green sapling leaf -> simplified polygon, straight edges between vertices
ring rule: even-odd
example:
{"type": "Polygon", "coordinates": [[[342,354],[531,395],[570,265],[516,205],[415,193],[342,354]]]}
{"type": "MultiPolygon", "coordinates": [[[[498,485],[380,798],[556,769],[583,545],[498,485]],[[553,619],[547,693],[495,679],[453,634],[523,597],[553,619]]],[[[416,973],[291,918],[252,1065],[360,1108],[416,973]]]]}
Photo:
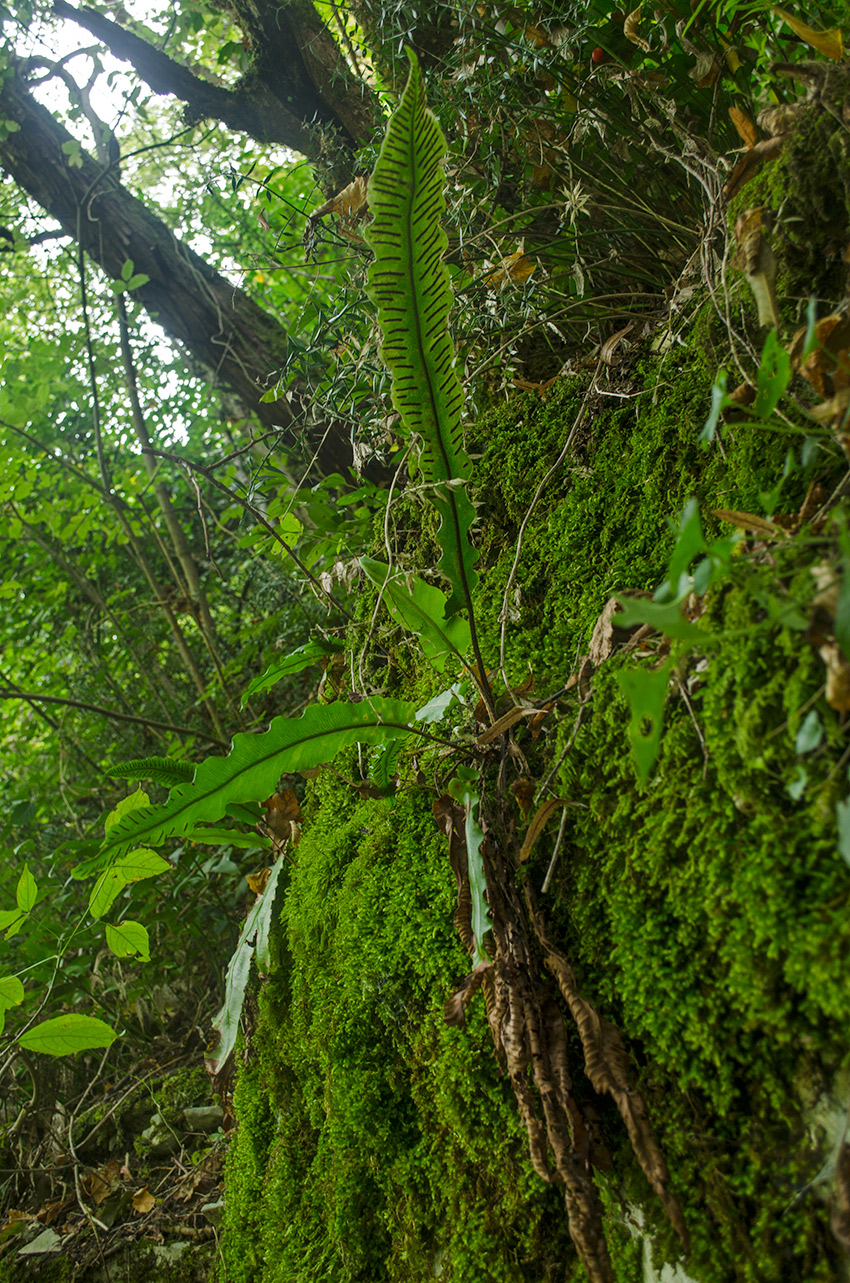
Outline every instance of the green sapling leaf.
{"type": "Polygon", "coordinates": [[[26,1050],[57,1056],[73,1054],[83,1051],[110,1046],[117,1036],[116,1032],[99,1019],[79,1014],[67,1014],[44,1021],[27,1032],[19,1038],[19,1044],[26,1050]]]}
{"type": "Polygon", "coordinates": [[[26,863],[17,883],[16,896],[16,901],[19,909],[24,913],[28,914],[35,905],[37,897],[37,884],[26,863]]]}
{"type": "Polygon", "coordinates": [[[108,947],[115,956],[120,957],[139,956],[141,961],[148,962],[150,957],[149,935],[147,929],[139,923],[131,920],[126,920],[117,925],[107,924],[106,929],[106,939],[108,947]]]}

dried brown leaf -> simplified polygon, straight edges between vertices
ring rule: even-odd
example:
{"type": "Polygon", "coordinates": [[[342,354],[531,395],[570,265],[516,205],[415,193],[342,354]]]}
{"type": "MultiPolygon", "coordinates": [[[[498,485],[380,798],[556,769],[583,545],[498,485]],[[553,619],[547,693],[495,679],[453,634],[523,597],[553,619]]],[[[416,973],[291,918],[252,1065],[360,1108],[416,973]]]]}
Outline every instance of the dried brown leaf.
{"type": "Polygon", "coordinates": [[[729,108],[729,116],[746,149],[754,148],[757,140],[757,133],[755,125],[747,115],[740,108],[733,106],[729,108]]]}
{"type": "Polygon", "coordinates": [[[511,791],[522,813],[523,817],[527,816],[531,806],[536,786],[535,781],[527,777],[522,777],[514,781],[511,787],[511,791]]]}
{"type": "Polygon", "coordinates": [[[624,35],[631,42],[645,51],[650,51],[651,47],[648,41],[643,37],[639,35],[637,29],[641,20],[642,8],[642,4],[627,15],[624,22],[624,35]]]}
{"type": "Polygon", "coordinates": [[[764,538],[771,539],[787,535],[787,531],[773,521],[756,515],[734,510],[716,509],[711,512],[717,518],[735,526],[740,529],[753,532],[764,538]]]}
{"type": "Polygon", "coordinates": [[[745,273],[756,301],[760,326],[779,325],[778,308],[774,287],[777,269],[775,258],[764,234],[763,207],[755,207],[745,211],[736,221],[735,234],[738,247],[731,261],[732,265],[745,273]]]}
{"type": "Polygon", "coordinates": [[[841,61],[844,55],[843,50],[843,36],[840,28],[829,29],[818,31],[810,27],[783,8],[774,7],[774,12],[787,23],[798,37],[814,48],[825,57],[837,61],[841,61]]]}
{"type": "Polygon", "coordinates": [[[451,1026],[461,1026],[465,1023],[466,1011],[469,1003],[474,995],[482,986],[487,976],[492,973],[493,964],[489,962],[479,962],[473,970],[464,980],[457,990],[447,999],[444,1005],[444,1022],[451,1026]]]}
{"type": "Polygon", "coordinates": [[[760,141],[742,155],[724,186],[723,193],[727,200],[731,200],[765,163],[779,155],[785,143],[787,135],[782,134],[760,141]]]}
{"type": "Polygon", "coordinates": [[[528,830],[519,853],[519,862],[523,863],[529,858],[535,843],[550,817],[555,810],[568,804],[565,799],[557,798],[551,798],[546,801],[536,813],[528,830]]]}
{"type": "Polygon", "coordinates": [[[137,1214],[144,1215],[151,1211],[156,1204],[156,1199],[146,1186],[138,1190],[132,1197],[132,1205],[134,1210],[137,1214]]]}
{"type": "Polygon", "coordinates": [[[844,657],[837,642],[831,641],[819,647],[819,653],[826,667],[826,685],[825,696],[831,707],[841,712],[850,712],[850,665],[844,657]]]}

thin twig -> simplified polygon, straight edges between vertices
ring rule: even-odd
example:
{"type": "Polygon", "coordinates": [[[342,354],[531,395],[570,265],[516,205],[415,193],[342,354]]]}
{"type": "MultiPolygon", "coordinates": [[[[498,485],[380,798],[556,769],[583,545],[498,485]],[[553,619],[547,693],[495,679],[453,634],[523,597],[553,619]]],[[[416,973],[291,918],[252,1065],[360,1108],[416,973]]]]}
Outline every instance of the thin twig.
{"type": "Polygon", "coordinates": [[[553,852],[541,890],[541,894],[545,894],[548,890],[560,850],[565,829],[568,812],[565,806],[562,813],[559,829],[553,852]]]}
{"type": "Polygon", "coordinates": [[[18,692],[0,691],[0,700],[18,699],[31,703],[34,701],[57,704],[99,714],[111,720],[126,722],[183,735],[198,736],[211,743],[226,748],[230,747],[228,743],[198,728],[189,728],[138,716],[123,713],[73,699],[22,691],[18,692]]]}

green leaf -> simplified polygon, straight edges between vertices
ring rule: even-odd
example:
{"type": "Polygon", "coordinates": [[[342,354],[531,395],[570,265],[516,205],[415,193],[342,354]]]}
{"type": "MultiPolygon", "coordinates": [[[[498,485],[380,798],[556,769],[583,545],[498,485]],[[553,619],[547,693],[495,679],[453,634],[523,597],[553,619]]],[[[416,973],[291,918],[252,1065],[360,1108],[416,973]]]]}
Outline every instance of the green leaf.
{"type": "Polygon", "coordinates": [[[753,409],[755,415],[764,419],[770,416],[787,388],[792,376],[791,358],[789,354],[779,342],[776,329],[772,329],[767,336],[763,348],[757,379],[757,394],[753,409]]]}
{"type": "Polygon", "coordinates": [[[82,1051],[110,1046],[117,1036],[116,1032],[99,1019],[79,1014],[67,1014],[44,1021],[20,1037],[19,1043],[26,1050],[57,1056],[77,1053],[82,1051]]]}
{"type": "Polygon", "coordinates": [[[816,709],[811,709],[798,730],[795,741],[795,751],[797,755],[801,756],[812,751],[818,747],[823,739],[824,731],[820,716],[816,709]]]}
{"type": "Polygon", "coordinates": [[[693,560],[707,549],[700,521],[697,500],[692,498],[686,503],[679,520],[676,543],[670,559],[666,581],[655,594],[655,600],[665,601],[665,597],[680,598],[690,591],[691,583],[688,571],[693,560]]]}
{"type": "Polygon", "coordinates": [[[17,935],[27,918],[27,913],[19,909],[0,911],[0,930],[5,932],[4,938],[7,940],[17,935]]]}
{"type": "Polygon", "coordinates": [[[368,272],[368,290],[377,306],[383,337],[382,356],[392,376],[392,399],[407,437],[418,436],[422,442],[420,464],[428,495],[442,518],[437,538],[442,551],[439,568],[451,585],[448,613],[471,605],[477,555],[468,540],[475,513],[465,488],[471,465],[463,445],[462,421],[463,391],[456,372],[448,322],[452,299],[449,275],[442,260],[448,243],[440,222],[445,209],[442,159],[448,149],[438,123],[426,105],[424,85],[415,56],[408,50],[411,72],[398,107],[388,125],[381,152],[369,183],[369,204],[374,216],[364,234],[376,257],[368,272]]]}
{"type": "Polygon", "coordinates": [[[229,1056],[235,1044],[256,941],[257,966],[267,971],[271,965],[269,945],[272,915],[280,873],[285,862],[281,859],[273,866],[266,886],[247,919],[227,971],[224,1004],[212,1023],[220,1033],[220,1041],[215,1050],[214,1065],[220,1067],[229,1056]]]}
{"type": "Polygon", "coordinates": [[[24,1000],[24,987],[18,976],[0,978],[0,1007],[5,1008],[18,1005],[24,1000]]]}
{"type": "Polygon", "coordinates": [[[103,774],[115,779],[146,780],[170,787],[193,778],[195,768],[193,764],[181,760],[164,757],[150,757],[111,765],[103,774]]]}
{"type": "Polygon", "coordinates": [[[717,379],[711,390],[711,407],[709,415],[699,437],[700,442],[707,445],[713,440],[722,412],[731,402],[727,394],[727,383],[728,377],[727,372],[720,370],[717,379]]]}
{"type": "Polygon", "coordinates": [[[463,662],[463,656],[471,648],[471,635],[469,625],[465,619],[457,614],[447,619],[447,600],[442,592],[414,574],[405,575],[404,580],[397,577],[388,579],[389,567],[385,564],[367,557],[362,557],[359,562],[369,579],[384,590],[384,600],[392,617],[418,637],[427,658],[438,671],[443,672],[448,655],[453,654],[463,662]]]}
{"type": "Polygon", "coordinates": [[[628,628],[645,623],[650,625],[669,638],[688,641],[705,640],[706,634],[695,625],[686,620],[681,613],[680,604],[676,601],[660,604],[641,599],[622,598],[618,596],[617,599],[621,606],[621,610],[615,617],[618,627],[628,628]]]}
{"type": "Polygon", "coordinates": [[[241,703],[243,707],[252,696],[270,688],[287,675],[296,674],[313,664],[320,664],[331,654],[338,653],[343,649],[342,645],[314,639],[287,655],[273,661],[265,671],[251,681],[242,696],[241,703]]]}
{"type": "Polygon", "coordinates": [[[35,905],[37,897],[37,884],[26,863],[17,884],[16,901],[19,909],[25,913],[29,913],[35,905]]]}
{"type": "Polygon", "coordinates": [[[485,836],[474,815],[474,810],[480,803],[479,787],[480,781],[479,773],[471,768],[459,767],[455,779],[449,784],[448,793],[465,807],[465,832],[471,900],[471,923],[475,941],[473,966],[490,961],[483,947],[483,937],[493,926],[486,898],[486,879],[481,848],[485,836]]]}
{"type": "Polygon", "coordinates": [[[106,924],[106,938],[107,944],[112,953],[119,957],[125,957],[139,955],[142,961],[150,961],[149,935],[147,929],[136,921],[126,920],[116,925],[106,924]]]}
{"type": "Polygon", "coordinates": [[[451,705],[457,702],[461,702],[461,689],[464,684],[459,682],[454,684],[449,688],[435,696],[417,711],[415,715],[417,721],[427,724],[439,721],[446,713],[451,705]]]}
{"type": "Polygon", "coordinates": [[[410,734],[415,711],[413,705],[378,697],[355,704],[340,702],[309,707],[299,719],[275,718],[268,732],[262,735],[236,734],[229,757],[210,757],[198,766],[194,780],[173,790],[165,803],[128,813],[110,831],[98,855],[73,870],[73,877],[82,878],[105,867],[129,847],[142,843],[155,845],[173,836],[188,836],[195,825],[221,820],[230,804],[264,800],[274,792],[281,773],[310,769],[331,760],[340,749],[353,743],[381,743],[410,734]]]}
{"type": "Polygon", "coordinates": [[[838,829],[838,850],[845,863],[850,867],[850,798],[836,804],[836,814],[838,829]]]}
{"type": "Polygon", "coordinates": [[[102,873],[91,892],[89,903],[89,912],[96,918],[100,918],[108,911],[118,894],[130,883],[156,876],[171,869],[170,864],[155,852],[145,848],[139,848],[118,859],[116,863],[102,873]]]}
{"type": "Polygon", "coordinates": [[[624,670],[616,674],[616,679],[627,698],[631,715],[629,735],[640,782],[644,784],[648,781],[660,750],[663,713],[672,662],[668,660],[661,669],[654,671],[643,669],[624,670]]]}
{"type": "Polygon", "coordinates": [[[105,823],[105,830],[108,835],[113,827],[117,825],[123,817],[133,811],[149,806],[149,797],[143,790],[139,789],[122,799],[106,818],[105,823]]]}

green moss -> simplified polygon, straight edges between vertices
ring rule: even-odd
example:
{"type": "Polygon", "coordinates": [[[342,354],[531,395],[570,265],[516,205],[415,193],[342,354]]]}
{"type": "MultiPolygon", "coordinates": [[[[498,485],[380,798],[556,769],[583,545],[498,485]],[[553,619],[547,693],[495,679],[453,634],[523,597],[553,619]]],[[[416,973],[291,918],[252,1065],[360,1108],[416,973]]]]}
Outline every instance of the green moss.
{"type": "MultiPolygon", "coordinates": [[[[822,698],[823,664],[804,632],[814,563],[838,556],[830,528],[787,541],[749,545],[704,603],[704,644],[676,650],[659,762],[648,786],[637,784],[627,738],[629,714],[616,676],[621,666],[657,665],[663,639],[650,636],[637,654],[611,656],[597,670],[578,734],[552,785],[569,802],[561,859],[545,905],[554,935],[572,961],[583,990],[624,1032],[693,1236],[687,1272],[701,1283],[814,1283],[836,1277],[839,1260],[826,1205],[802,1190],[824,1163],[803,1116],[812,1096],[830,1089],[847,1060],[848,873],[836,849],[835,804],[846,793],[841,720],[822,698]],[[820,746],[798,757],[795,735],[807,709],[816,708],[825,732],[820,746]],[[788,794],[803,770],[805,789],[788,794]]],[[[282,918],[281,965],[259,995],[259,1021],[240,1074],[236,1103],[239,1126],[228,1162],[225,1237],[228,1278],[239,1283],[298,1283],[302,1280],[581,1280],[560,1196],[533,1176],[511,1092],[496,1068],[489,1031],[479,1006],[464,1031],[445,1028],[441,1005],[468,965],[452,929],[453,887],[445,851],[430,817],[430,793],[407,782],[395,798],[365,801],[327,772],[314,782],[282,918]]],[[[532,669],[540,696],[563,686],[612,593],[654,589],[666,573],[680,511],[695,496],[709,538],[729,531],[712,509],[764,513],[763,497],[786,471],[789,436],[741,420],[722,429],[722,448],[699,442],[728,337],[711,306],[697,313],[686,341],[658,359],[644,358],[589,395],[587,380],[563,378],[544,396],[523,396],[482,416],[468,434],[476,465],[479,560],[478,622],[485,656],[496,666],[506,579],[530,504],[578,420],[570,455],[549,479],[524,533],[506,633],[507,674],[517,683],[532,669]]],[[[635,1161],[617,1113],[592,1093],[573,1051],[576,1096],[595,1111],[613,1166],[599,1180],[617,1278],[633,1281],[648,1250],[635,1236],[639,1216],[651,1237],[654,1264],[677,1259],[679,1248],[635,1161]]],[[[422,703],[451,680],[428,671],[415,644],[384,622],[382,655],[363,671],[378,685],[422,703]]],[[[540,781],[566,747],[578,711],[576,691],[558,703],[537,739],[521,727],[516,732],[533,776],[540,781]]],[[[400,562],[419,573],[436,561],[431,512],[409,497],[392,510],[400,562]]],[[[843,469],[821,453],[805,468],[795,439],[777,511],[796,513],[813,478],[830,489],[843,469]]],[[[418,783],[443,788],[456,759],[417,758],[418,783]]],[[[809,261],[784,258],[785,290],[805,298],[809,261]]],[[[530,876],[538,887],[553,852],[548,830],[531,855],[530,876]]],[[[361,775],[353,756],[335,766],[351,780],[361,775]]],[[[779,163],[793,173],[796,141],[779,163]]],[[[756,181],[784,184],[775,166],[756,181]]],[[[364,593],[363,618],[370,618],[375,598],[364,593]]]]}

